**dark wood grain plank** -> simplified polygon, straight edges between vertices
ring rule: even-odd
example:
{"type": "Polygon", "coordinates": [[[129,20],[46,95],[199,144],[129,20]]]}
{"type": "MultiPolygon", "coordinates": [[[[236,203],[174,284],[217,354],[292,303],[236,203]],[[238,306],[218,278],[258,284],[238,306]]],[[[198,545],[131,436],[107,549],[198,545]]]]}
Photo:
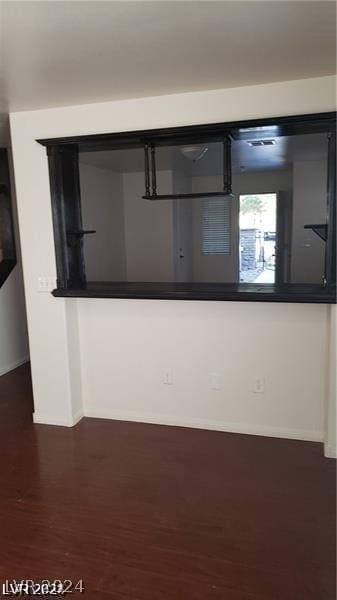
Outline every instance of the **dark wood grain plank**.
{"type": "Polygon", "coordinates": [[[56,579],[84,579],[87,597],[105,600],[322,600],[335,600],[335,461],[324,459],[321,444],[198,430],[85,418],[73,429],[32,424],[32,398],[28,366],[0,378],[0,532],[0,581],[11,578],[56,579]]]}

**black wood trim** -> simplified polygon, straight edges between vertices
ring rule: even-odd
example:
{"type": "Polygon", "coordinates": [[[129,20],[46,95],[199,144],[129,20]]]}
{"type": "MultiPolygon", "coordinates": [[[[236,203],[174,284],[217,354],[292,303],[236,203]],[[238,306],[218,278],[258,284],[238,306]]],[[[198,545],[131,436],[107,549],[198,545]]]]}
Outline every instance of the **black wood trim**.
{"type": "Polygon", "coordinates": [[[266,285],[250,284],[166,283],[118,282],[114,283],[98,282],[90,282],[80,288],[57,289],[52,292],[55,297],[90,298],[120,298],[143,299],[180,300],[244,301],[257,302],[315,303],[336,304],[336,291],[334,287],[328,288],[321,285],[301,284],[266,285]]]}
{"type": "Polygon", "coordinates": [[[223,141],[223,189],[226,195],[232,195],[232,173],[231,146],[232,142],[230,137],[226,137],[223,141]]]}
{"type": "Polygon", "coordinates": [[[156,149],[155,144],[151,144],[151,182],[152,186],[151,199],[156,199],[157,195],[157,185],[156,164],[156,149]]]}
{"type": "MultiPolygon", "coordinates": [[[[72,230],[78,231],[82,230],[78,157],[80,151],[91,151],[118,148],[145,147],[146,160],[150,162],[149,149],[152,149],[151,156],[153,166],[155,164],[154,145],[161,145],[217,140],[222,142],[228,135],[237,140],[242,136],[253,135],[254,127],[274,128],[274,136],[310,133],[329,133],[328,217],[328,233],[325,272],[325,282],[328,287],[336,282],[336,187],[335,140],[336,112],[325,113],[269,118],[151,130],[39,140],[48,150],[58,279],[57,284],[63,294],[66,288],[85,290],[85,267],[83,257],[83,239],[80,235],[75,243],[68,244],[66,226],[72,230]]],[[[232,298],[241,299],[243,291],[246,300],[249,295],[246,288],[230,292],[230,287],[222,288],[221,293],[217,291],[214,298],[209,288],[205,292],[196,290],[185,292],[177,289],[159,293],[152,288],[150,293],[138,288],[137,292],[120,291],[121,296],[113,296],[111,289],[107,297],[177,297],[187,299],[229,299],[228,294],[232,294],[232,298]]],[[[298,294],[274,288],[255,290],[250,292],[252,298],[257,301],[275,294],[275,301],[310,301],[305,295],[317,302],[326,302],[321,298],[331,298],[330,292],[326,294],[305,286],[298,294]],[[289,296],[290,300],[277,300],[289,296]]],[[[156,179],[152,178],[152,193],[144,195],[146,199],[177,199],[185,197],[225,196],[226,192],[219,192],[182,195],[157,195],[156,190],[156,179]]],[[[149,172],[146,178],[146,191],[150,190],[149,172]]]]}
{"type": "Polygon", "coordinates": [[[55,245],[57,272],[57,287],[66,288],[73,285],[83,285],[85,281],[85,270],[83,254],[83,235],[76,237],[76,243],[72,243],[74,236],[68,231],[83,231],[82,225],[78,152],[78,148],[76,144],[61,146],[55,146],[48,149],[49,170],[55,245]]]}
{"type": "Polygon", "coordinates": [[[0,288],[15,266],[17,261],[16,258],[16,250],[14,228],[11,191],[8,152],[6,148],[0,148],[0,248],[3,254],[0,264],[0,288]]]}
{"type": "Polygon", "coordinates": [[[144,156],[145,186],[145,198],[149,198],[151,196],[150,181],[150,173],[149,152],[149,148],[148,144],[144,144],[144,156]]]}
{"type": "Polygon", "coordinates": [[[336,133],[334,132],[329,134],[328,151],[328,171],[327,194],[327,234],[326,243],[325,266],[325,277],[328,286],[336,283],[336,133]]]}
{"type": "MultiPolygon", "coordinates": [[[[247,131],[241,133],[240,129],[259,127],[278,126],[273,134],[278,136],[305,133],[320,133],[334,131],[336,120],[336,112],[301,115],[295,115],[279,117],[258,118],[227,122],[199,125],[194,125],[178,127],[128,131],[105,134],[84,135],[54,138],[39,139],[36,141],[44,146],[55,146],[69,144],[77,144],[80,151],[88,152],[106,149],[121,148],[143,147],[145,143],[155,141],[157,145],[165,145],[198,141],[223,141],[224,136],[230,135],[235,139],[247,136],[247,131]]],[[[250,135],[254,137],[253,131],[250,135]]]]}
{"type": "Polygon", "coordinates": [[[229,196],[234,197],[234,194],[229,194],[224,191],[222,192],[208,192],[192,193],[170,194],[158,194],[154,195],[150,194],[149,196],[146,195],[142,196],[143,199],[155,201],[160,200],[175,199],[198,198],[221,197],[227,197],[229,196]]]}

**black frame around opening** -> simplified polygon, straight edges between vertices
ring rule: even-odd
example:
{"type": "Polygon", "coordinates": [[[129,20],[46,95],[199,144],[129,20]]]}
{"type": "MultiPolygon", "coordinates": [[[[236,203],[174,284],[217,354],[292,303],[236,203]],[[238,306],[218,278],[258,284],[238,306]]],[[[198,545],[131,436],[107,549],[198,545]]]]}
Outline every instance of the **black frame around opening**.
{"type": "Polygon", "coordinates": [[[8,152],[6,148],[0,148],[0,247],[3,252],[2,260],[0,257],[0,288],[6,280],[17,263],[13,218],[11,191],[8,152]]]}
{"type": "Polygon", "coordinates": [[[52,293],[56,296],[69,297],[98,297],[214,300],[229,300],[326,303],[336,303],[336,112],[238,121],[234,122],[107,134],[36,140],[47,148],[48,157],[57,269],[57,289],[52,293]],[[157,146],[222,141],[229,136],[235,139],[253,139],[261,134],[261,128],[257,133],[251,130],[257,127],[264,127],[263,134],[270,130],[272,136],[285,136],[312,133],[326,133],[329,137],[327,198],[327,232],[325,260],[325,281],[323,285],[301,284],[277,284],[273,285],[243,284],[154,283],[110,282],[94,283],[86,282],[83,252],[83,236],[91,232],[83,230],[82,223],[79,175],[79,153],[118,149],[139,148],[153,144],[157,146]]]}

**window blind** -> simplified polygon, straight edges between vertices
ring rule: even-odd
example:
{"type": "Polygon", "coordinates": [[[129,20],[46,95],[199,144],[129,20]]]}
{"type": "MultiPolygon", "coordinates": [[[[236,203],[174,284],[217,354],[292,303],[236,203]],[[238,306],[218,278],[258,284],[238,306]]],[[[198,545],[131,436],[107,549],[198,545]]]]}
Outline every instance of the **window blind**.
{"type": "Polygon", "coordinates": [[[201,221],[202,235],[202,251],[203,255],[228,255],[231,251],[231,200],[227,198],[207,198],[202,201],[202,217],[201,221]]]}

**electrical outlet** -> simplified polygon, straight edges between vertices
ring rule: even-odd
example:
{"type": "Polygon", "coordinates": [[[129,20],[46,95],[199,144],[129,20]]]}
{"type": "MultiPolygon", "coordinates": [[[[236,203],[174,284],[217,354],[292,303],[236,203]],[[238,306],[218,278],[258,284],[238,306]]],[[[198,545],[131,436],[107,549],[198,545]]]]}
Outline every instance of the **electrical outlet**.
{"type": "Polygon", "coordinates": [[[38,283],[37,288],[38,292],[49,292],[54,291],[52,290],[56,288],[56,281],[55,277],[38,277],[38,283]]]}
{"type": "Polygon", "coordinates": [[[172,371],[170,368],[166,368],[162,370],[162,383],[165,385],[172,385],[173,383],[172,371]]]}
{"type": "Polygon", "coordinates": [[[253,393],[264,394],[265,390],[265,382],[264,378],[258,377],[254,378],[253,393]]]}
{"type": "Polygon", "coordinates": [[[223,386],[222,377],[222,376],[220,373],[216,372],[212,372],[209,377],[210,379],[210,388],[214,390],[221,390],[223,386]]]}

